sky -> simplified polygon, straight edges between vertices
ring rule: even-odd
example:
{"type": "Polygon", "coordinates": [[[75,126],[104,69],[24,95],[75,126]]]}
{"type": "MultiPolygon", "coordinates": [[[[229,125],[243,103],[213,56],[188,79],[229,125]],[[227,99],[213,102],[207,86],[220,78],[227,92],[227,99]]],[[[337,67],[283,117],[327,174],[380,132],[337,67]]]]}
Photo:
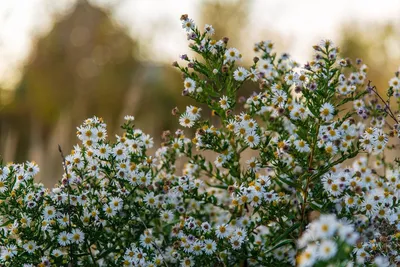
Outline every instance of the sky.
{"type": "MultiPolygon", "coordinates": [[[[400,26],[400,0],[337,0],[333,1],[313,0],[251,0],[250,9],[248,39],[251,43],[260,41],[260,34],[256,32],[267,25],[272,32],[276,32],[283,38],[290,41],[286,49],[295,59],[303,63],[309,58],[309,47],[322,39],[328,38],[334,40],[338,38],[337,31],[344,22],[371,23],[381,23],[387,21],[392,21],[400,26]]],[[[188,14],[196,20],[199,16],[197,11],[202,3],[208,0],[88,0],[97,5],[111,7],[115,21],[127,28],[132,36],[138,36],[145,40],[152,40],[154,47],[154,53],[149,60],[164,62],[171,62],[186,50],[187,41],[179,20],[180,14],[188,14]],[[154,31],[154,27],[159,27],[164,30],[154,31]]],[[[0,0],[0,86],[7,89],[12,89],[19,80],[23,64],[31,52],[31,48],[38,36],[46,34],[51,28],[55,18],[69,11],[74,4],[76,0],[0,0]]],[[[222,2],[235,0],[221,0],[222,2]]]]}

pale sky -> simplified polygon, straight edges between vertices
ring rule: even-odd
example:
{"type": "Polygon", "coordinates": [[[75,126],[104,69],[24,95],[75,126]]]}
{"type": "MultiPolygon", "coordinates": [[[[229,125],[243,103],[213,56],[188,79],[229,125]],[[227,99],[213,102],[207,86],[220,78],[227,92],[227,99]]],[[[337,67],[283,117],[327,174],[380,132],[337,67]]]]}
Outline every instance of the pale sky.
{"type": "MultiPolygon", "coordinates": [[[[248,36],[246,40],[252,43],[268,38],[257,33],[257,29],[268,27],[273,32],[277,32],[282,38],[292,41],[286,48],[293,58],[304,63],[309,57],[310,46],[324,38],[334,39],[338,38],[337,31],[342,24],[350,21],[374,23],[381,23],[387,21],[394,21],[400,28],[400,0],[337,0],[333,1],[313,0],[253,0],[250,9],[248,36]]],[[[180,15],[186,13],[196,20],[199,15],[197,10],[204,0],[90,0],[90,2],[113,8],[115,20],[128,29],[132,35],[138,35],[145,40],[154,40],[154,61],[172,62],[181,54],[187,51],[187,43],[185,34],[181,28],[179,19],[180,15]],[[157,24],[165,30],[154,32],[153,27],[157,24]]],[[[50,30],[55,15],[65,13],[74,4],[76,0],[0,0],[0,87],[13,88],[18,81],[21,67],[29,54],[35,36],[41,36],[50,30]]],[[[254,55],[243,55],[251,57],[254,55]]]]}

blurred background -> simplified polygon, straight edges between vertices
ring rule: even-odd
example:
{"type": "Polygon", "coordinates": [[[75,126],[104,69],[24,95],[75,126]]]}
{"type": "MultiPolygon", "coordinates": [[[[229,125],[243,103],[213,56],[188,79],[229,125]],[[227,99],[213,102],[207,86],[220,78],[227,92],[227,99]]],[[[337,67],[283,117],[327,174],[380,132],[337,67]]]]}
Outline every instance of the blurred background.
{"type": "Polygon", "coordinates": [[[15,0],[0,2],[0,157],[4,162],[34,160],[41,166],[41,173],[37,179],[52,187],[62,174],[61,160],[57,147],[59,143],[66,154],[78,140],[75,136],[76,128],[86,118],[95,115],[105,118],[111,140],[117,132],[125,114],[134,115],[139,128],[154,136],[155,142],[159,144],[161,131],[178,127],[176,118],[169,113],[175,105],[183,109],[190,100],[181,97],[182,83],[180,75],[170,64],[181,54],[188,53],[186,36],[179,21],[180,15],[187,13],[202,29],[205,23],[212,24],[216,30],[217,37],[230,36],[230,46],[238,47],[246,60],[243,64],[248,65],[253,57],[252,44],[262,40],[272,40],[278,52],[288,52],[294,59],[303,64],[310,59],[312,52],[311,46],[324,38],[332,39],[341,49],[344,57],[361,58],[370,68],[369,77],[380,90],[386,90],[388,80],[400,66],[400,0],[377,1],[373,0],[299,1],[263,0],[174,0],[15,0]]]}

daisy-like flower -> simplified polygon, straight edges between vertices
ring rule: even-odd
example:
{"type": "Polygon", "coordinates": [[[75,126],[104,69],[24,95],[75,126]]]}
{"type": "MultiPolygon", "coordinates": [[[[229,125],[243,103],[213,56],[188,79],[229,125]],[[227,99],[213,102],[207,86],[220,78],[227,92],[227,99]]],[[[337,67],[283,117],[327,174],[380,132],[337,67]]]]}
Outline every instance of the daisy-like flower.
{"type": "Polygon", "coordinates": [[[234,71],[234,74],[233,75],[235,80],[238,81],[244,81],[248,75],[248,71],[244,68],[242,67],[238,67],[238,69],[234,71]]]}
{"type": "Polygon", "coordinates": [[[23,248],[30,254],[34,253],[34,252],[37,248],[37,246],[35,242],[34,241],[31,241],[27,242],[27,243],[23,245],[23,248]]]}
{"type": "Polygon", "coordinates": [[[113,197],[109,203],[109,205],[112,209],[117,210],[117,211],[122,209],[123,204],[123,200],[121,198],[117,197],[113,197]]]}
{"type": "Polygon", "coordinates": [[[112,153],[115,156],[116,160],[121,161],[126,159],[127,157],[126,149],[125,145],[124,145],[120,143],[113,148],[112,153]]]}
{"type": "Polygon", "coordinates": [[[233,236],[235,237],[230,238],[230,240],[229,240],[233,249],[235,250],[239,250],[241,247],[243,243],[243,239],[237,236],[233,236]]]}
{"type": "Polygon", "coordinates": [[[330,240],[323,240],[319,246],[318,251],[318,257],[324,260],[327,260],[335,256],[338,250],[337,245],[334,241],[330,240]]]}
{"type": "Polygon", "coordinates": [[[172,221],[174,216],[173,215],[172,211],[170,210],[164,210],[166,211],[162,211],[160,216],[162,220],[166,222],[170,222],[172,221]]]}
{"type": "Polygon", "coordinates": [[[328,103],[324,103],[321,107],[319,111],[321,116],[325,121],[329,121],[333,119],[334,107],[332,104],[328,103]]]}
{"type": "Polygon", "coordinates": [[[224,224],[216,226],[216,228],[215,232],[216,236],[220,239],[222,239],[226,237],[230,234],[230,229],[228,225],[224,224]]]}
{"type": "Polygon", "coordinates": [[[104,211],[106,216],[110,218],[111,217],[115,216],[116,214],[116,210],[112,207],[109,205],[105,204],[103,207],[103,211],[104,211]]]}
{"type": "Polygon", "coordinates": [[[184,29],[188,32],[189,32],[195,28],[195,24],[193,20],[189,18],[184,19],[186,20],[182,20],[182,28],[184,29]]]}
{"type": "Polygon", "coordinates": [[[195,91],[196,87],[196,82],[192,79],[190,78],[186,78],[184,81],[184,87],[189,93],[193,93],[195,91]]]}
{"type": "Polygon", "coordinates": [[[257,172],[260,168],[261,166],[257,159],[254,157],[250,158],[250,159],[246,161],[247,166],[248,164],[248,169],[254,172],[257,172]]]}
{"type": "Polygon", "coordinates": [[[101,144],[95,149],[95,153],[99,158],[103,159],[107,159],[109,157],[110,153],[111,150],[109,145],[107,144],[101,144]]]}
{"type": "Polygon", "coordinates": [[[143,200],[146,204],[146,205],[150,207],[154,207],[157,203],[156,199],[154,195],[154,192],[149,192],[151,193],[147,193],[143,200]]]}
{"type": "Polygon", "coordinates": [[[208,222],[204,222],[201,224],[201,228],[203,232],[207,233],[211,231],[211,227],[209,223],[208,222]]]}
{"type": "Polygon", "coordinates": [[[337,229],[337,225],[335,216],[333,215],[321,215],[318,221],[314,224],[312,225],[313,227],[311,228],[318,238],[329,238],[334,234],[337,229]]]}
{"type": "Polygon", "coordinates": [[[33,177],[34,176],[39,172],[39,168],[37,164],[34,162],[28,162],[26,166],[26,171],[29,175],[33,177]]]}
{"type": "Polygon", "coordinates": [[[199,240],[195,241],[192,245],[192,251],[193,249],[192,253],[197,256],[202,254],[203,252],[202,247],[203,249],[203,243],[199,240]]]}
{"type": "Polygon", "coordinates": [[[206,239],[204,242],[203,250],[205,254],[210,255],[212,255],[216,250],[216,248],[217,246],[215,241],[210,239],[206,239]]]}
{"type": "Polygon", "coordinates": [[[399,90],[400,88],[400,77],[394,77],[390,80],[389,81],[389,86],[392,87],[394,88],[392,89],[399,90]]]}
{"type": "Polygon", "coordinates": [[[4,193],[7,189],[7,187],[6,183],[5,178],[4,178],[0,176],[0,193],[4,193]]]}
{"type": "Polygon", "coordinates": [[[221,108],[225,110],[229,109],[230,106],[229,101],[227,96],[223,96],[223,98],[222,96],[219,102],[221,108]]]}
{"type": "Polygon", "coordinates": [[[186,113],[181,114],[180,118],[179,119],[179,123],[184,127],[190,128],[194,126],[195,121],[194,117],[185,112],[186,113]]]}
{"type": "Polygon", "coordinates": [[[140,245],[145,248],[148,249],[152,248],[153,247],[152,243],[153,241],[152,237],[149,233],[145,234],[147,233],[140,235],[140,245]]]}
{"type": "Polygon", "coordinates": [[[54,249],[51,254],[55,257],[60,257],[64,255],[62,251],[58,249],[54,249]]]}
{"type": "Polygon", "coordinates": [[[79,229],[73,229],[71,233],[69,235],[69,240],[70,238],[71,242],[73,242],[77,244],[82,243],[84,241],[84,237],[85,237],[83,232],[79,229]]]}
{"type": "Polygon", "coordinates": [[[62,246],[67,246],[71,241],[70,237],[67,232],[64,231],[62,232],[58,235],[58,243],[62,246]]]}
{"type": "Polygon", "coordinates": [[[297,266],[302,267],[309,267],[313,266],[317,258],[317,246],[315,245],[311,245],[307,246],[306,250],[299,255],[297,259],[297,266]]]}
{"type": "Polygon", "coordinates": [[[284,107],[287,99],[287,95],[284,91],[280,90],[275,92],[272,98],[272,103],[277,106],[282,107],[284,107]]]}
{"type": "Polygon", "coordinates": [[[249,74],[248,72],[248,77],[251,81],[256,82],[258,81],[259,77],[259,75],[258,77],[259,73],[257,69],[251,68],[249,74]]]}
{"type": "Polygon", "coordinates": [[[193,106],[188,106],[186,109],[186,113],[191,116],[192,116],[194,120],[196,120],[200,118],[200,111],[203,109],[193,106]]]}
{"type": "Polygon", "coordinates": [[[310,148],[308,144],[303,140],[296,140],[294,143],[294,144],[296,148],[299,152],[303,152],[307,153],[310,152],[310,148]]]}
{"type": "Polygon", "coordinates": [[[273,65],[270,60],[266,60],[262,59],[257,62],[257,68],[259,72],[266,73],[270,73],[273,69],[273,65]]]}
{"type": "Polygon", "coordinates": [[[182,259],[181,262],[181,266],[184,267],[190,267],[194,266],[195,262],[193,258],[191,257],[186,257],[182,259]]]}
{"type": "Polygon", "coordinates": [[[325,152],[326,152],[331,155],[335,155],[337,152],[337,147],[331,142],[327,142],[325,145],[325,152]]]}
{"type": "Polygon", "coordinates": [[[212,36],[215,32],[214,27],[213,29],[212,25],[206,24],[205,23],[204,30],[208,36],[212,36]]]}
{"type": "Polygon", "coordinates": [[[48,220],[54,218],[56,215],[56,209],[52,206],[46,206],[43,212],[43,213],[45,220],[48,220]]]}
{"type": "Polygon", "coordinates": [[[241,57],[240,51],[235,48],[230,48],[228,49],[227,49],[224,55],[225,60],[223,61],[226,62],[234,62],[240,59],[241,57]]]}
{"type": "Polygon", "coordinates": [[[245,136],[245,140],[246,144],[250,146],[251,148],[255,148],[260,142],[260,138],[258,134],[256,132],[252,131],[245,136]]]}

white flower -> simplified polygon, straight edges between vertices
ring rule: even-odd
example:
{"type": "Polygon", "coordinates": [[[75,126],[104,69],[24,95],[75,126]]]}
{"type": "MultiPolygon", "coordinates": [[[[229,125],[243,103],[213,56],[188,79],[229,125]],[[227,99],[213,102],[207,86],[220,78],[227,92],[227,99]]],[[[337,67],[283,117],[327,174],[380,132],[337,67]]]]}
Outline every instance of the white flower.
{"type": "Polygon", "coordinates": [[[215,241],[210,239],[206,239],[204,242],[203,251],[208,255],[212,255],[216,250],[216,243],[215,241]]]}
{"type": "Polygon", "coordinates": [[[259,72],[268,73],[272,70],[273,70],[273,65],[270,60],[264,60],[262,59],[257,62],[257,68],[259,72]]]}
{"type": "Polygon", "coordinates": [[[310,229],[312,229],[319,238],[328,238],[332,236],[335,232],[337,229],[337,221],[335,216],[333,215],[321,215],[318,221],[315,222],[310,229]]]}
{"type": "Polygon", "coordinates": [[[236,250],[240,249],[243,243],[243,239],[237,236],[233,236],[235,237],[230,238],[230,240],[229,240],[233,249],[236,250]]]}
{"type": "Polygon", "coordinates": [[[212,36],[215,32],[214,27],[213,29],[212,25],[206,24],[205,23],[204,30],[207,34],[208,36],[212,36]]]}
{"type": "Polygon", "coordinates": [[[244,81],[246,78],[248,74],[248,72],[245,68],[241,67],[238,67],[238,69],[234,71],[234,79],[237,81],[244,81]]]}
{"type": "Polygon", "coordinates": [[[259,169],[261,165],[260,164],[255,157],[254,157],[250,158],[250,159],[246,161],[247,166],[248,164],[248,169],[254,171],[252,172],[257,172],[259,169]]]}
{"type": "Polygon", "coordinates": [[[153,240],[151,235],[149,234],[142,234],[140,237],[140,245],[145,248],[148,249],[152,248],[153,246],[152,244],[153,240]]]}
{"type": "Polygon", "coordinates": [[[182,21],[182,28],[186,30],[188,32],[194,29],[195,28],[195,24],[193,20],[189,18],[186,18],[188,19],[182,21]]]}
{"type": "Polygon", "coordinates": [[[400,77],[394,77],[389,81],[389,85],[391,88],[392,86],[394,90],[396,90],[400,89],[400,77]]]}
{"type": "Polygon", "coordinates": [[[164,210],[166,211],[162,211],[160,216],[163,221],[167,222],[171,222],[174,216],[173,215],[172,211],[168,210],[164,210]]]}
{"type": "Polygon", "coordinates": [[[25,244],[24,244],[23,248],[30,254],[31,254],[36,250],[37,246],[35,242],[34,241],[30,241],[28,242],[25,244]]]}
{"type": "Polygon", "coordinates": [[[121,143],[114,147],[112,152],[116,159],[116,160],[121,161],[126,159],[127,157],[126,149],[125,145],[121,143]]]}
{"type": "Polygon", "coordinates": [[[116,210],[112,207],[106,204],[103,207],[103,211],[104,211],[106,216],[108,217],[112,217],[116,215],[116,210]]]}
{"type": "Polygon", "coordinates": [[[124,118],[126,121],[131,122],[135,120],[135,117],[130,115],[126,115],[124,118]]]}
{"type": "Polygon", "coordinates": [[[69,239],[73,242],[77,244],[82,243],[84,241],[84,237],[85,237],[83,232],[79,229],[73,229],[71,233],[69,235],[69,239]]]}
{"type": "Polygon", "coordinates": [[[310,152],[310,148],[308,144],[303,140],[296,140],[294,143],[294,144],[296,148],[299,152],[303,152],[307,153],[310,152]]]}
{"type": "Polygon", "coordinates": [[[224,224],[223,225],[219,225],[216,227],[216,231],[215,232],[216,236],[220,239],[222,239],[226,237],[230,234],[230,229],[228,225],[224,224]]]}
{"type": "Polygon", "coordinates": [[[186,113],[181,114],[180,119],[179,117],[179,122],[181,126],[185,127],[190,128],[194,125],[195,121],[194,117],[185,112],[186,113]]]}
{"type": "Polygon", "coordinates": [[[63,252],[62,251],[58,249],[54,249],[51,254],[55,257],[58,257],[63,256],[63,252]]]}
{"type": "Polygon", "coordinates": [[[189,267],[194,266],[195,263],[193,258],[191,257],[186,257],[182,259],[181,262],[181,266],[184,267],[189,267]]]}
{"type": "Polygon", "coordinates": [[[184,81],[184,88],[190,92],[191,93],[193,93],[195,90],[196,86],[196,82],[190,78],[186,78],[184,81]]]}
{"type": "Polygon", "coordinates": [[[240,59],[241,57],[241,55],[239,51],[235,48],[231,48],[227,49],[224,55],[225,60],[223,61],[226,62],[234,62],[240,59]]]}
{"type": "Polygon", "coordinates": [[[280,90],[275,92],[272,98],[272,103],[277,106],[282,107],[284,107],[287,99],[287,95],[284,91],[280,90]]]}
{"type": "Polygon", "coordinates": [[[55,217],[56,215],[56,209],[52,206],[46,206],[43,212],[43,213],[45,220],[51,219],[55,217]]]}
{"type": "Polygon", "coordinates": [[[119,211],[117,210],[121,210],[123,205],[123,201],[122,199],[118,197],[114,197],[114,199],[113,197],[109,203],[109,206],[113,209],[119,211]]]}
{"type": "Polygon", "coordinates": [[[7,186],[5,182],[5,178],[4,178],[0,176],[0,193],[4,193],[7,189],[7,186]]]}
{"type": "Polygon", "coordinates": [[[323,240],[320,244],[318,251],[318,255],[320,259],[326,260],[331,258],[336,255],[337,251],[338,250],[337,245],[334,241],[330,240],[323,240]]]}
{"type": "Polygon", "coordinates": [[[70,242],[70,237],[67,233],[67,232],[64,231],[62,232],[58,235],[58,243],[62,246],[67,246],[70,242]]]}
{"type": "Polygon", "coordinates": [[[333,119],[334,107],[332,104],[328,103],[324,103],[321,107],[319,111],[321,116],[325,121],[329,121],[333,119]]]}
{"type": "Polygon", "coordinates": [[[156,199],[154,195],[154,192],[149,192],[151,193],[147,193],[143,200],[146,204],[146,205],[150,207],[154,207],[157,203],[156,199]]]}
{"type": "Polygon", "coordinates": [[[189,106],[187,107],[186,108],[186,113],[191,116],[192,116],[193,119],[196,120],[200,118],[200,111],[203,109],[193,106],[189,106]]]}
{"type": "Polygon", "coordinates": [[[207,222],[203,222],[201,225],[202,231],[206,233],[210,232],[211,231],[211,227],[209,223],[207,222]]]}
{"type": "Polygon", "coordinates": [[[246,144],[247,144],[252,148],[257,147],[260,142],[260,138],[258,134],[255,134],[257,133],[253,131],[249,133],[245,136],[245,140],[246,144]]]}
{"type": "Polygon", "coordinates": [[[221,108],[225,110],[229,109],[230,106],[229,101],[227,96],[223,96],[223,98],[222,96],[219,102],[221,108]]]}

